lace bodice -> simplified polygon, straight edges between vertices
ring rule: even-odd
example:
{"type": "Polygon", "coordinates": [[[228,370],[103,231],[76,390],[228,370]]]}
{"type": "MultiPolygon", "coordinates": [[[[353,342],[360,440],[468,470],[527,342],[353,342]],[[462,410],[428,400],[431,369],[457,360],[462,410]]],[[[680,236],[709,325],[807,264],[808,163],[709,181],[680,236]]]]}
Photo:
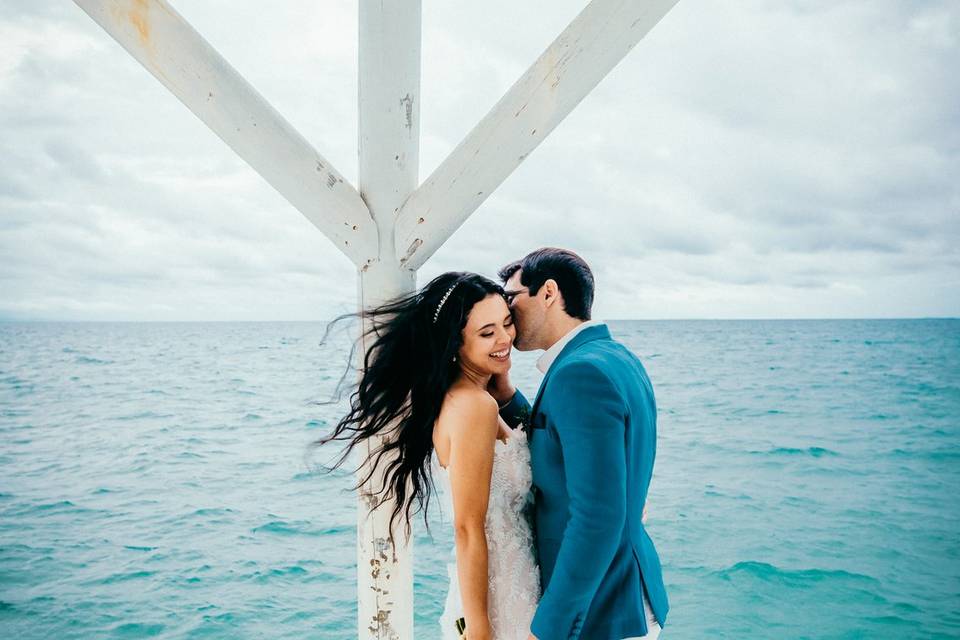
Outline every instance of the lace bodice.
{"type": "MultiPolygon", "coordinates": [[[[526,433],[517,429],[506,442],[496,440],[489,501],[485,523],[488,552],[488,612],[494,640],[527,640],[530,624],[540,596],[539,572],[534,557],[534,542],[528,518],[528,508],[531,498],[532,474],[526,433]]],[[[455,547],[453,551],[454,562],[448,565],[450,585],[443,614],[440,621],[443,640],[454,640],[460,637],[456,631],[455,620],[463,615],[456,566],[455,547]]],[[[433,476],[440,495],[443,520],[452,524],[454,511],[448,473],[433,453],[433,476]]]]}

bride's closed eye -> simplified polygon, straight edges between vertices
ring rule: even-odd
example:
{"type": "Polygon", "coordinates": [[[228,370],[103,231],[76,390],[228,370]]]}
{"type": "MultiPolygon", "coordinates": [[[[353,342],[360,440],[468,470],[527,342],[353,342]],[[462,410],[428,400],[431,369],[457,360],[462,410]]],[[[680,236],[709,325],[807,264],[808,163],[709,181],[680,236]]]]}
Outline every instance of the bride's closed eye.
{"type": "MultiPolygon", "coordinates": [[[[509,319],[504,322],[504,327],[507,327],[512,326],[513,322],[512,319],[509,319]]],[[[486,338],[494,336],[493,332],[486,332],[488,333],[484,333],[480,334],[481,336],[486,338]]]]}

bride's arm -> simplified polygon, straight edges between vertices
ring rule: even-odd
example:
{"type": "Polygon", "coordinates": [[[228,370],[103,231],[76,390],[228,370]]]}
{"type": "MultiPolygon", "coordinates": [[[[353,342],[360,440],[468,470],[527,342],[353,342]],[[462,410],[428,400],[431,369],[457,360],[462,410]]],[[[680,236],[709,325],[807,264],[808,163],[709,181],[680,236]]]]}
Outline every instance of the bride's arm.
{"type": "Polygon", "coordinates": [[[449,411],[450,456],[448,467],[454,511],[454,525],[458,575],[466,624],[466,635],[469,640],[487,640],[491,635],[488,613],[488,552],[484,526],[488,504],[493,463],[494,443],[499,427],[496,401],[485,392],[458,396],[449,411]]]}

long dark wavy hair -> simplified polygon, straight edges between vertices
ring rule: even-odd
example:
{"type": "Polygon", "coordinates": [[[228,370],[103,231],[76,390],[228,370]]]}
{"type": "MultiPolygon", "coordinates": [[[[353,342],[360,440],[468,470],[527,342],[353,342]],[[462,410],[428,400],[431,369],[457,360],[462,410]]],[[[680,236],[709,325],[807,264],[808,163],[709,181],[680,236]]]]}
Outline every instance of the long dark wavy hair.
{"type": "MultiPolygon", "coordinates": [[[[462,333],[473,305],[491,295],[505,296],[505,290],[492,280],[477,274],[465,272],[447,272],[435,278],[415,293],[395,299],[375,308],[340,316],[329,323],[322,342],[326,341],[334,324],[349,318],[369,320],[369,326],[363,336],[372,336],[373,342],[364,356],[362,373],[350,396],[350,409],[329,434],[310,444],[317,447],[336,441],[347,443],[343,452],[327,472],[337,469],[346,461],[353,449],[372,436],[384,436],[384,444],[370,452],[361,467],[367,471],[355,486],[355,491],[367,483],[386,458],[382,485],[373,493],[382,501],[392,497],[396,503],[389,522],[392,537],[394,522],[402,517],[409,536],[412,516],[421,511],[428,529],[427,515],[433,482],[429,463],[433,448],[433,427],[446,393],[459,376],[460,364],[454,359],[463,343],[462,333]]],[[[346,377],[346,372],[336,387],[338,398],[346,377]]]]}

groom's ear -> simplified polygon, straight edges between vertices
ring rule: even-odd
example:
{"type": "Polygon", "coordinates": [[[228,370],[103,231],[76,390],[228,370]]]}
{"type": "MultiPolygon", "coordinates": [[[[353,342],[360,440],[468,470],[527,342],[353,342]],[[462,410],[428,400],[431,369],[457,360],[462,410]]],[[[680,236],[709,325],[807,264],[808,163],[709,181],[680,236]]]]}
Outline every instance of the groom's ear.
{"type": "Polygon", "coordinates": [[[547,307],[552,306],[560,297],[560,291],[557,282],[552,278],[546,280],[540,288],[544,295],[544,301],[547,307]]]}

